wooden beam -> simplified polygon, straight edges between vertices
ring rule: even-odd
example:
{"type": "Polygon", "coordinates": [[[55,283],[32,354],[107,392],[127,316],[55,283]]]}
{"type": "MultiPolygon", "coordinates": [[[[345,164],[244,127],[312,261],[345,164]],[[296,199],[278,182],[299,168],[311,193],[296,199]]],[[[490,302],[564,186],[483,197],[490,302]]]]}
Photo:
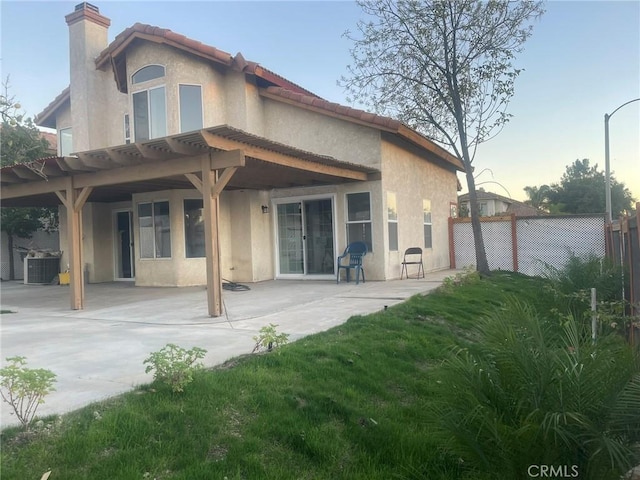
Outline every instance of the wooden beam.
{"type": "Polygon", "coordinates": [[[218,197],[229,181],[233,175],[237,171],[237,167],[229,167],[224,169],[222,174],[218,176],[217,180],[213,186],[211,192],[211,196],[218,197]]]}
{"type": "Polygon", "coordinates": [[[28,181],[31,180],[40,180],[43,178],[37,174],[27,167],[23,165],[15,165],[12,169],[13,173],[20,178],[28,181]]]}
{"type": "Polygon", "coordinates": [[[100,170],[100,168],[95,167],[88,165],[83,161],[79,158],[71,157],[64,157],[64,161],[72,170],[77,171],[93,171],[100,170]]]}
{"type": "Polygon", "coordinates": [[[77,153],[76,155],[85,165],[101,170],[112,168],[113,164],[107,159],[93,156],[85,153],[77,153]]]}
{"type": "Polygon", "coordinates": [[[170,154],[167,153],[140,143],[134,143],[135,148],[137,149],[142,156],[141,160],[144,162],[149,162],[155,160],[166,160],[170,158],[170,154]]]}
{"type": "Polygon", "coordinates": [[[33,182],[24,183],[4,186],[0,191],[0,198],[4,200],[14,198],[25,197],[47,193],[52,193],[56,191],[65,189],[68,178],[58,177],[58,178],[33,182]]]}
{"type": "Polygon", "coordinates": [[[93,187],[84,187],[76,196],[75,200],[74,201],[74,210],[78,211],[81,210],[89,196],[93,190],[93,187]]]}
{"type": "Polygon", "coordinates": [[[202,192],[202,181],[196,174],[190,173],[186,173],[185,175],[186,177],[194,186],[201,194],[202,192]]]}
{"type": "Polygon", "coordinates": [[[56,191],[55,193],[62,203],[66,208],[69,208],[69,203],[67,202],[66,191],[67,190],[63,191],[56,191]]]}
{"type": "MultiPolygon", "coordinates": [[[[96,187],[149,180],[180,175],[202,171],[202,164],[203,158],[213,170],[230,167],[240,167],[245,165],[245,160],[242,151],[213,153],[211,156],[207,153],[199,156],[175,159],[155,163],[152,167],[148,164],[135,165],[91,172],[78,174],[73,176],[73,181],[75,188],[96,187]]],[[[46,193],[52,193],[66,188],[67,178],[59,177],[48,181],[31,182],[5,186],[0,191],[0,198],[5,199],[24,197],[46,193]]],[[[80,162],[80,160],[65,156],[64,162],[80,162]]]]}
{"type": "Polygon", "coordinates": [[[281,165],[291,168],[344,178],[355,180],[364,181],[368,180],[368,173],[357,171],[344,167],[324,164],[306,160],[254,146],[213,134],[205,130],[200,130],[203,138],[209,147],[227,151],[234,150],[243,150],[245,156],[250,156],[269,163],[281,165]]]}
{"type": "Polygon", "coordinates": [[[176,153],[183,155],[191,156],[195,155],[199,155],[207,153],[207,149],[205,149],[198,147],[192,146],[184,142],[171,138],[166,138],[165,140],[171,149],[176,153]]]}
{"type": "Polygon", "coordinates": [[[131,155],[125,154],[114,149],[110,148],[105,148],[105,152],[111,160],[113,162],[119,165],[127,166],[136,165],[141,163],[138,157],[131,155]]]}

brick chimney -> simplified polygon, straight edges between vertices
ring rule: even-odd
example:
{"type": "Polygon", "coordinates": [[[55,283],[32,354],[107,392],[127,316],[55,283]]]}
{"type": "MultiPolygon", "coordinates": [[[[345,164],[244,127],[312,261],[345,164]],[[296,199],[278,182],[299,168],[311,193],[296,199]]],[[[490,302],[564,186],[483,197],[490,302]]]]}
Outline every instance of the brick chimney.
{"type": "Polygon", "coordinates": [[[96,69],[95,59],[108,45],[108,28],[111,22],[108,18],[100,14],[98,7],[87,2],[77,4],[74,11],[65,17],[69,30],[71,119],[73,151],[78,152],[98,148],[104,144],[103,137],[105,130],[105,124],[104,115],[99,114],[106,105],[106,90],[105,73],[96,69]]]}

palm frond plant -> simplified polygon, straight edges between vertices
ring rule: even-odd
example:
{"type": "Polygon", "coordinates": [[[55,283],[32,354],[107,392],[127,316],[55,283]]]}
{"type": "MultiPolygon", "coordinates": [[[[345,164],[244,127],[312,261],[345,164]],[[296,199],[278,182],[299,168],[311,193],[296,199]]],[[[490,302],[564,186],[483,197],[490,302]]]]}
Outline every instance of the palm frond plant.
{"type": "Polygon", "coordinates": [[[458,455],[470,468],[502,478],[528,479],[530,465],[575,466],[581,479],[617,479],[640,460],[636,447],[640,439],[640,365],[638,353],[617,334],[606,335],[594,344],[584,323],[566,315],[562,320],[542,318],[533,308],[513,299],[500,311],[481,321],[478,326],[478,345],[456,351],[446,361],[437,383],[439,390],[438,400],[431,405],[434,432],[448,449],[458,455]]]}

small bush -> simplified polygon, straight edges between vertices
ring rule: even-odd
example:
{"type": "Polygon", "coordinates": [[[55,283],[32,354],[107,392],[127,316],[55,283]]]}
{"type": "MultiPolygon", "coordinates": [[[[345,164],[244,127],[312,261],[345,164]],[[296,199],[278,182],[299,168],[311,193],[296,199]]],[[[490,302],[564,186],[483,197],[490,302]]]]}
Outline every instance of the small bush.
{"type": "Polygon", "coordinates": [[[26,358],[19,356],[6,358],[10,364],[0,370],[0,384],[2,388],[0,394],[3,400],[11,406],[15,414],[25,429],[28,429],[35,416],[38,406],[44,402],[44,397],[52,391],[56,375],[48,369],[32,369],[26,368],[26,358]]]}
{"type": "Polygon", "coordinates": [[[268,351],[286,344],[288,341],[289,334],[279,333],[276,330],[277,324],[269,324],[269,326],[265,326],[261,328],[258,335],[253,337],[256,342],[252,353],[265,349],[268,351]]]}
{"type": "Polygon", "coordinates": [[[529,306],[513,300],[501,310],[478,324],[479,343],[468,350],[459,350],[448,359],[437,383],[439,396],[432,410],[436,436],[468,465],[499,478],[527,478],[528,465],[576,465],[581,479],[617,479],[640,460],[635,449],[640,438],[640,363],[637,353],[617,335],[602,336],[595,345],[585,324],[566,316],[562,324],[541,317],[529,306]]]}
{"type": "Polygon", "coordinates": [[[207,351],[197,347],[187,350],[174,344],[168,344],[157,352],[152,352],[148,358],[144,360],[143,364],[149,364],[144,371],[148,373],[155,370],[154,375],[154,381],[160,381],[170,386],[173,392],[182,392],[185,386],[193,381],[193,375],[196,370],[202,367],[202,363],[195,363],[204,357],[207,351]]]}
{"type": "Polygon", "coordinates": [[[456,275],[444,278],[443,282],[440,288],[442,291],[451,292],[457,287],[464,285],[472,284],[480,280],[481,278],[480,274],[472,267],[465,267],[463,271],[455,274],[456,275]]]}

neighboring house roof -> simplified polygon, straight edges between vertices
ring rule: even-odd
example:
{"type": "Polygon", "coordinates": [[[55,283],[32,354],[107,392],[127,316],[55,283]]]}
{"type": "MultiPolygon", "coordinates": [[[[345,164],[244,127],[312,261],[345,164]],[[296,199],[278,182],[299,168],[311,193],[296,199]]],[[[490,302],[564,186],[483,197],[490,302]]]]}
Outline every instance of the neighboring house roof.
{"type": "MultiPolygon", "coordinates": [[[[491,192],[487,192],[483,190],[477,190],[476,193],[477,200],[481,201],[492,200],[500,201],[508,205],[505,213],[513,213],[517,216],[533,216],[541,214],[536,208],[522,202],[497,194],[491,192]]],[[[469,193],[458,196],[459,202],[469,202],[469,193]]]]}
{"type": "Polygon", "coordinates": [[[53,155],[57,154],[57,136],[55,133],[45,132],[41,131],[40,133],[41,137],[45,138],[47,141],[49,145],[48,153],[53,155]]]}
{"type": "MultiPolygon", "coordinates": [[[[464,171],[464,166],[459,159],[438,145],[401,122],[390,118],[328,101],[256,63],[245,60],[240,52],[236,56],[169,30],[145,24],[137,23],[118,34],[114,40],[95,60],[96,68],[105,69],[112,65],[117,86],[121,92],[127,93],[125,49],[133,42],[140,39],[171,46],[249,75],[255,76],[262,95],[266,97],[295,104],[302,107],[396,134],[402,138],[438,156],[460,171],[464,171]]],[[[55,111],[70,100],[70,92],[68,87],[36,117],[36,123],[46,127],[55,127],[55,111]]]]}

